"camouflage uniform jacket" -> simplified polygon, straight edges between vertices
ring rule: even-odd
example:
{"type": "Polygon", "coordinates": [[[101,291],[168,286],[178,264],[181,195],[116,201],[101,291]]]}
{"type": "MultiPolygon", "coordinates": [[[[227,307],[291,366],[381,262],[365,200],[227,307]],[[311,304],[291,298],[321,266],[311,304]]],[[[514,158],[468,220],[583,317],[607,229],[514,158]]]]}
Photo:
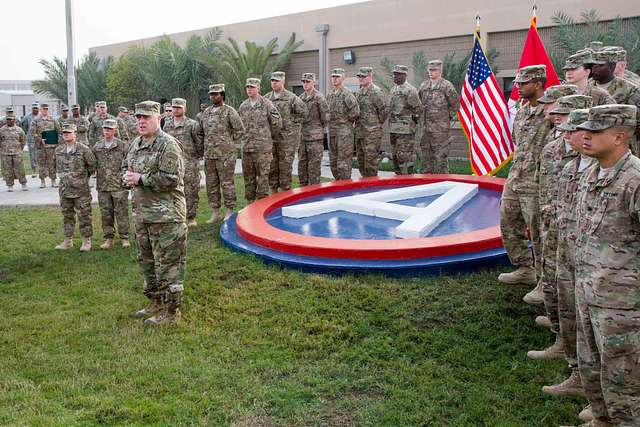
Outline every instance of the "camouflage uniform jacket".
{"type": "Polygon", "coordinates": [[[324,136],[324,128],[328,126],[329,120],[329,106],[327,101],[321,93],[315,89],[310,94],[306,92],[301,94],[300,98],[303,103],[305,103],[308,113],[302,127],[302,141],[308,141],[321,140],[324,136]]]}
{"type": "Polygon", "coordinates": [[[244,152],[269,152],[273,150],[272,132],[278,132],[282,126],[282,121],[278,109],[266,98],[260,96],[253,106],[250,99],[246,99],[240,106],[238,111],[245,129],[242,144],[244,152]]]}
{"type": "Polygon", "coordinates": [[[6,125],[0,128],[0,154],[5,155],[21,155],[26,143],[26,136],[22,128],[16,125],[10,127],[6,125]]]}
{"type": "Polygon", "coordinates": [[[97,162],[96,167],[97,186],[97,191],[108,191],[108,192],[125,190],[126,189],[123,185],[121,171],[122,163],[128,150],[128,144],[120,139],[114,138],[112,144],[108,148],[104,139],[100,140],[92,149],[97,162]]]}
{"type": "Polygon", "coordinates": [[[377,129],[381,129],[389,114],[388,105],[384,92],[372,82],[368,87],[359,89],[361,90],[355,95],[360,109],[360,114],[355,125],[368,131],[372,131],[377,129]]]}
{"type": "Polygon", "coordinates": [[[69,198],[90,197],[89,176],[95,172],[96,164],[96,160],[94,155],[89,147],[81,143],[76,142],[71,150],[67,153],[67,144],[59,144],[55,150],[57,176],[60,181],[59,186],[59,193],[60,197],[69,198]]]}
{"type": "MultiPolygon", "coordinates": [[[[90,144],[92,145],[98,142],[103,136],[102,125],[104,120],[111,119],[116,120],[115,117],[110,114],[106,114],[105,116],[99,116],[96,113],[90,123],[88,134],[88,139],[90,144]]],[[[118,131],[115,136],[120,139],[120,133],[119,129],[120,125],[118,122],[118,131]]]]}
{"type": "Polygon", "coordinates": [[[137,121],[133,116],[129,116],[124,120],[126,125],[128,134],[131,141],[136,138],[139,134],[137,126],[137,121]]]}
{"type": "Polygon", "coordinates": [[[389,129],[390,133],[401,134],[415,134],[416,125],[422,112],[422,105],[416,88],[407,82],[400,85],[394,85],[391,91],[389,102],[390,108],[389,129]]]}
{"type": "MultiPolygon", "coordinates": [[[[606,88],[607,92],[610,94],[617,104],[621,104],[634,105],[640,108],[640,89],[632,83],[627,80],[618,77],[614,77],[613,79],[606,88]]],[[[598,87],[594,79],[589,79],[588,85],[592,87],[598,87]]]]}
{"type": "Polygon", "coordinates": [[[201,136],[204,141],[204,157],[208,159],[225,159],[230,155],[235,152],[235,143],[242,141],[244,130],[244,126],[237,111],[232,107],[226,104],[224,104],[219,107],[210,106],[201,114],[201,136]]]}
{"type": "Polygon", "coordinates": [[[293,93],[285,89],[284,88],[280,95],[276,95],[275,91],[272,91],[265,95],[265,98],[270,100],[272,103],[278,110],[282,119],[282,127],[279,133],[284,137],[295,135],[295,133],[299,131],[301,125],[309,114],[305,103],[297,96],[293,93]]]}
{"type": "Polygon", "coordinates": [[[159,223],[184,222],[186,218],[186,204],[183,179],[185,167],[180,142],[160,129],[154,135],[147,139],[138,136],[131,144],[122,165],[122,178],[127,170],[142,174],[142,185],[135,186],[133,190],[133,197],[136,214],[136,220],[143,223],[159,223]]]}
{"type": "Polygon", "coordinates": [[[455,115],[459,108],[459,96],[452,83],[445,79],[439,79],[435,82],[429,79],[421,84],[418,91],[420,99],[424,109],[424,117],[427,122],[434,121],[443,121],[450,122],[451,118],[455,115]]]}
{"type": "MultiPolygon", "coordinates": [[[[62,132],[60,127],[57,121],[50,116],[45,117],[39,115],[32,121],[31,126],[31,133],[34,140],[38,145],[44,144],[42,137],[42,132],[56,130],[59,136],[60,136],[62,132]]],[[[51,147],[57,144],[46,144],[51,147]]]]}
{"type": "Polygon", "coordinates": [[[516,146],[514,151],[512,165],[507,179],[504,185],[510,185],[514,192],[525,194],[538,194],[538,188],[536,177],[540,159],[540,155],[545,143],[547,136],[550,131],[550,126],[548,121],[544,119],[543,107],[542,103],[533,108],[528,102],[520,108],[517,113],[514,121],[513,130],[513,139],[516,146]]]}
{"type": "Polygon", "coordinates": [[[592,105],[594,106],[610,104],[615,104],[616,102],[607,91],[598,87],[594,85],[587,85],[583,93],[579,93],[586,96],[590,96],[592,99],[592,105]]]}
{"type": "MultiPolygon", "coordinates": [[[[557,182],[558,192],[556,207],[556,212],[559,234],[559,238],[563,237],[575,242],[577,238],[577,211],[578,189],[581,177],[588,168],[581,171],[578,170],[582,159],[581,156],[576,156],[565,165],[560,174],[557,182]]],[[[595,159],[589,159],[593,163],[595,159]]]]}
{"type": "Polygon", "coordinates": [[[626,68],[622,77],[626,79],[635,85],[640,87],[640,76],[637,74],[627,69],[626,68]]]}
{"type": "Polygon", "coordinates": [[[579,184],[578,199],[578,237],[576,255],[576,287],[580,286],[587,304],[604,308],[640,310],[640,159],[627,152],[618,161],[611,172],[599,179],[600,168],[597,163],[586,170],[579,184]]]}
{"type": "Polygon", "coordinates": [[[88,132],[90,124],[86,117],[82,116],[75,117],[71,116],[66,119],[66,123],[71,123],[76,125],[77,129],[76,133],[77,137],[77,141],[82,143],[88,146],[88,132]]]}
{"type": "Polygon", "coordinates": [[[130,137],[128,131],[128,127],[125,121],[120,117],[116,117],[116,119],[118,126],[118,132],[120,136],[120,139],[127,142],[130,141],[130,137]]]}
{"type": "Polygon", "coordinates": [[[329,126],[331,132],[345,127],[352,128],[355,121],[358,117],[360,112],[356,97],[348,89],[341,87],[340,89],[331,91],[331,93],[327,96],[327,100],[329,107],[330,115],[329,126]]]}
{"type": "Polygon", "coordinates": [[[542,151],[540,159],[540,165],[537,174],[537,179],[539,187],[539,202],[541,218],[542,222],[548,224],[556,221],[556,208],[558,197],[558,180],[565,164],[574,158],[578,156],[579,153],[573,150],[567,151],[564,139],[561,135],[545,146],[542,151]]]}
{"type": "Polygon", "coordinates": [[[197,160],[202,158],[203,154],[203,144],[202,133],[200,129],[200,123],[188,117],[184,116],[184,120],[180,123],[176,123],[175,118],[166,121],[163,131],[177,139],[180,143],[182,147],[185,160],[197,160]]]}

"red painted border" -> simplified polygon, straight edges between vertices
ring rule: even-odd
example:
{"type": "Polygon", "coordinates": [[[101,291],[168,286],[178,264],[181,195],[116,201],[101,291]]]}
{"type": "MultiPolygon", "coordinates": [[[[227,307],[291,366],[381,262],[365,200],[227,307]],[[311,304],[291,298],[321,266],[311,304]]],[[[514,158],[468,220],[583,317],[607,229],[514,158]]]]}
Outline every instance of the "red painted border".
{"type": "Polygon", "coordinates": [[[451,255],[479,251],[501,247],[502,243],[499,226],[492,227],[465,233],[443,236],[412,239],[378,240],[341,239],[307,236],[285,231],[272,226],[264,219],[274,210],[302,199],[343,190],[352,190],[377,186],[426,184],[445,180],[478,184],[481,188],[501,192],[504,184],[504,179],[485,176],[480,177],[464,175],[440,174],[442,175],[411,175],[367,178],[356,180],[345,180],[314,185],[278,193],[253,203],[241,211],[237,217],[237,231],[243,238],[255,244],[282,252],[317,257],[379,260],[400,259],[411,259],[451,255]]]}

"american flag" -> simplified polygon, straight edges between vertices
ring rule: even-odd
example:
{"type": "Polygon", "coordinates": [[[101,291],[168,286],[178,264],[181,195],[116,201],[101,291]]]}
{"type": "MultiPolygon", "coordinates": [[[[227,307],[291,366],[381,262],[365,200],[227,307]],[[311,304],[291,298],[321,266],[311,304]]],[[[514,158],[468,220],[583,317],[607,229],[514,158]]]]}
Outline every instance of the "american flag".
{"type": "Polygon", "coordinates": [[[461,93],[458,116],[469,143],[471,165],[474,175],[483,175],[492,174],[496,172],[509,161],[514,150],[509,124],[509,111],[504,96],[490,67],[485,54],[480,44],[478,30],[474,37],[474,45],[472,54],[461,93]]]}

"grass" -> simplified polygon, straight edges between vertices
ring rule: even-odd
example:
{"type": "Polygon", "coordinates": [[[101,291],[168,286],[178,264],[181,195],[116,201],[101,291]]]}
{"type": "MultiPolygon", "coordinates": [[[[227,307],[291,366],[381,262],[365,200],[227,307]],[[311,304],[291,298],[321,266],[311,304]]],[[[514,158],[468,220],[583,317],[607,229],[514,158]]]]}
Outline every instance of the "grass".
{"type": "MultiPolygon", "coordinates": [[[[234,253],[222,246],[216,226],[200,225],[190,233],[183,321],[173,328],[149,329],[128,315],[146,304],[133,250],[118,249],[80,254],[76,249],[62,253],[52,249],[62,238],[60,211],[54,208],[0,209],[0,350],[0,425],[173,425],[296,426],[358,425],[513,426],[577,423],[576,415],[587,402],[577,398],[555,398],[542,394],[540,387],[560,381],[567,375],[564,361],[533,361],[526,358],[526,350],[543,348],[553,342],[550,333],[534,325],[533,318],[542,308],[528,306],[520,300],[528,288],[498,286],[495,271],[456,276],[392,279],[376,275],[333,277],[306,274],[265,265],[252,257],[234,253]]],[[[199,221],[203,225],[210,212],[202,191],[199,221]]],[[[95,246],[101,243],[98,208],[94,206],[95,246]]]]}

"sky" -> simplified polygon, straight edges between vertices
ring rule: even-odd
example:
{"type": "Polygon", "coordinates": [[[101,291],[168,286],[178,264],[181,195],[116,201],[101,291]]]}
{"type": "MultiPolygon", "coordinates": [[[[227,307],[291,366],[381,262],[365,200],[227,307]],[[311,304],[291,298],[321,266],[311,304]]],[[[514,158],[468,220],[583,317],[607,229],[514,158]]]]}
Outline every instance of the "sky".
{"type": "MultiPolygon", "coordinates": [[[[210,27],[357,2],[359,0],[318,0],[308,2],[297,0],[259,1],[236,0],[229,2],[210,0],[182,0],[174,2],[162,0],[153,2],[130,0],[73,0],[74,9],[76,60],[87,54],[90,47],[167,34],[210,27]]],[[[42,58],[50,59],[56,56],[66,59],[65,0],[32,0],[26,4],[14,3],[17,9],[14,13],[4,14],[0,21],[3,34],[13,36],[0,38],[0,50],[11,53],[3,56],[0,62],[0,80],[32,80],[43,78],[42,66],[37,62],[42,58]]]]}

